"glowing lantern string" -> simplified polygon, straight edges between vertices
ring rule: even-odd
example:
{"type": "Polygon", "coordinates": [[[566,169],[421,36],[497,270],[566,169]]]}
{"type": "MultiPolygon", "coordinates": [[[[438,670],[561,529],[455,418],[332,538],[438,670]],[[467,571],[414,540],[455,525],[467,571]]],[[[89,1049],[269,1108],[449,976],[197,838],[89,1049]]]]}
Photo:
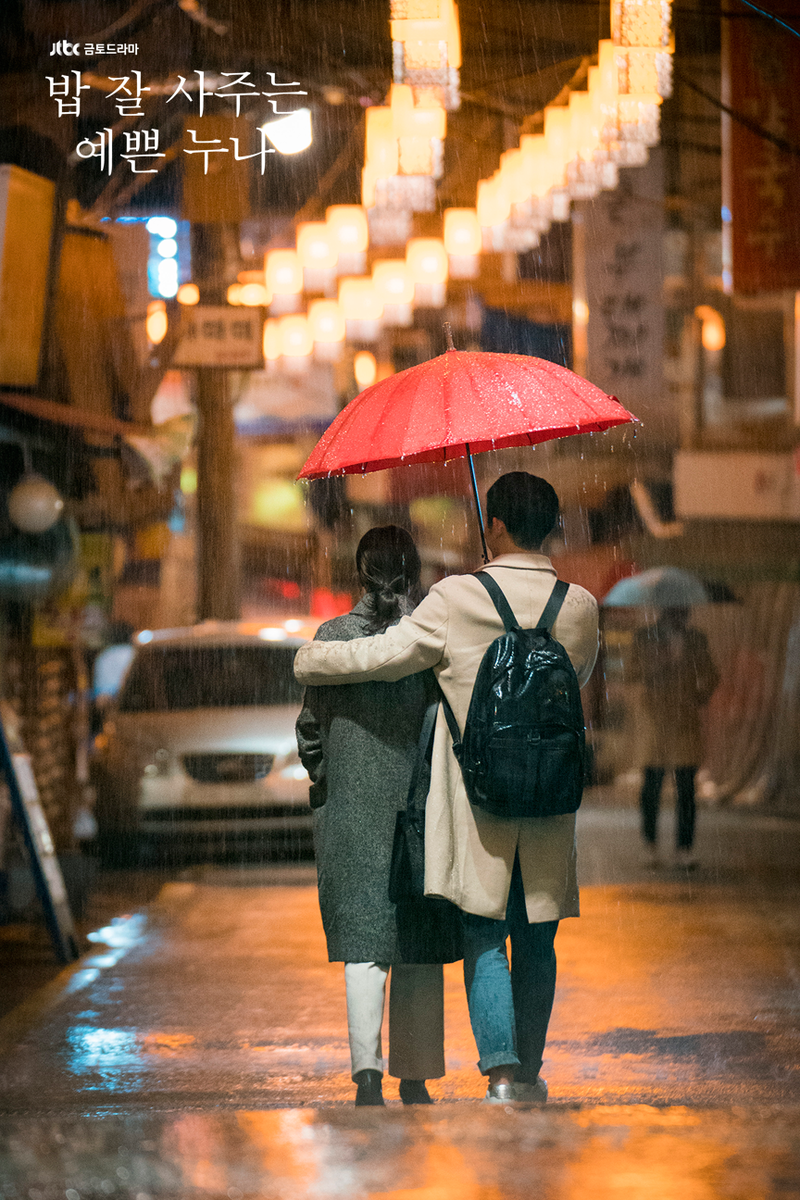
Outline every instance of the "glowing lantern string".
{"type": "Polygon", "coordinates": [[[345,319],[340,306],[336,300],[315,300],[308,307],[308,326],[314,345],[314,354],[316,358],[328,361],[335,361],[339,356],[346,332],[345,319]]]}

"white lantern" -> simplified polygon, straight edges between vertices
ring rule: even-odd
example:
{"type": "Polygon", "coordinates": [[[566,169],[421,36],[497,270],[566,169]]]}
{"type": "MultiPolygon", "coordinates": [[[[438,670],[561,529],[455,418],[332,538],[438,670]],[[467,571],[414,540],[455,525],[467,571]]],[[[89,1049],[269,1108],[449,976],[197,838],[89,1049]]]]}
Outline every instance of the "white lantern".
{"type": "Polygon", "coordinates": [[[383,304],[377,293],[372,279],[364,277],[347,277],[339,281],[339,304],[345,318],[347,336],[350,340],[370,342],[377,340],[382,326],[383,304]]]}
{"type": "Polygon", "coordinates": [[[9,494],[7,503],[10,520],[17,528],[26,533],[35,534],[46,532],[56,523],[61,516],[64,508],[64,502],[57,490],[51,483],[38,474],[26,473],[9,494]]]}
{"type": "Polygon", "coordinates": [[[358,205],[336,205],[326,208],[326,222],[338,253],[338,274],[343,275],[357,275],[365,271],[366,259],[366,250],[369,243],[369,232],[367,218],[364,208],[358,205]]]}
{"type": "Polygon", "coordinates": [[[345,335],[345,319],[337,300],[315,300],[308,307],[308,324],[314,344],[314,358],[324,361],[335,361],[339,358],[345,335]]]}

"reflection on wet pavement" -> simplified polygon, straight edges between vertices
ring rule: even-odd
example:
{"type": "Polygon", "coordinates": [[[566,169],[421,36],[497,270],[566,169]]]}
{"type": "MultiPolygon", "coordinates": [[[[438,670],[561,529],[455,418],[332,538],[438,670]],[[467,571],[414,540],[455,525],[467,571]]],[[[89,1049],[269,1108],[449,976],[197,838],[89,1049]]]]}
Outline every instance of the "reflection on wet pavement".
{"type": "Polygon", "coordinates": [[[19,1119],[4,1122],[0,1192],[4,1200],[92,1200],[107,1196],[152,1200],[204,1197],[234,1200],[526,1200],[764,1200],[800,1196],[800,1110],[778,1109],[749,1115],[740,1110],[611,1106],[582,1109],[516,1111],[445,1105],[430,1113],[339,1109],[160,1113],[121,1118],[19,1119]]]}
{"type": "Polygon", "coordinates": [[[251,872],[208,869],[164,886],[156,904],[98,929],[92,951],[23,1013],[0,1022],[0,1200],[87,1200],[108,1195],[133,1200],[292,1200],[309,1197],[367,1200],[579,1200],[768,1200],[800,1196],[800,1000],[800,896],[796,875],[800,828],[747,823],[733,849],[724,842],[732,822],[704,822],[708,848],[725,869],[644,877],[607,852],[624,828],[611,814],[593,814],[584,824],[589,869],[581,921],[565,921],[558,934],[559,986],[544,1065],[552,1099],[546,1110],[484,1108],[459,964],[446,967],[447,1076],[431,1083],[435,1109],[402,1109],[395,1080],[385,1080],[386,1110],[353,1110],[341,966],[327,963],[312,869],[251,872]],[[749,839],[750,870],[737,865],[742,836],[749,839]]]}

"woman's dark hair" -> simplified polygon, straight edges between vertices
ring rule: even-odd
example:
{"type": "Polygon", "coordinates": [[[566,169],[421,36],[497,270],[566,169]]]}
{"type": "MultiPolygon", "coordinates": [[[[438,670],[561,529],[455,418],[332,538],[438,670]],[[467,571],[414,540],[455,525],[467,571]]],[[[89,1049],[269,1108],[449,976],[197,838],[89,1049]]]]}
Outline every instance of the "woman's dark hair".
{"type": "Polygon", "coordinates": [[[361,538],[356,553],[356,567],[360,583],[372,598],[374,606],[374,632],[382,632],[401,615],[401,597],[407,597],[415,604],[420,598],[419,586],[421,567],[420,557],[411,535],[404,529],[391,525],[371,529],[361,538]]]}

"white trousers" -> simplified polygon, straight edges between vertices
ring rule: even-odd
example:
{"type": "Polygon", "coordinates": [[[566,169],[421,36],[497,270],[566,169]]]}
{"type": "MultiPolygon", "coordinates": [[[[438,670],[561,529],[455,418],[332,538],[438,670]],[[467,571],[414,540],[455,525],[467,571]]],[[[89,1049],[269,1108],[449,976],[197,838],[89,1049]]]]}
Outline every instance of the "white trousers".
{"type": "Polygon", "coordinates": [[[440,964],[397,964],[393,966],[371,962],[345,964],[346,999],[352,1075],[366,1068],[384,1072],[381,1037],[386,981],[391,968],[389,1023],[389,1074],[397,1078],[420,1080],[443,1077],[445,1073],[444,1055],[443,972],[440,964]]]}

